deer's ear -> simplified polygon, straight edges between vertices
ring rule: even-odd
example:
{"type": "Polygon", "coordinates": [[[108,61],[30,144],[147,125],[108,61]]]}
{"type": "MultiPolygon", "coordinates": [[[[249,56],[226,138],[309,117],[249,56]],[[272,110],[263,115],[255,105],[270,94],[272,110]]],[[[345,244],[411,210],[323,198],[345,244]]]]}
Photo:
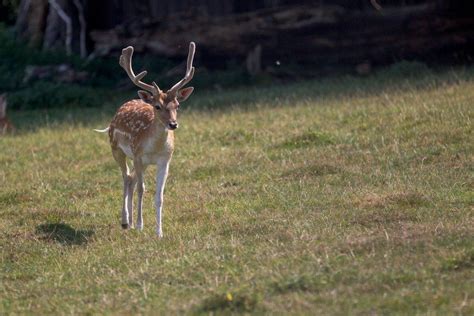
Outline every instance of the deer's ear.
{"type": "Polygon", "coordinates": [[[138,95],[142,101],[151,105],[154,105],[153,98],[153,96],[148,92],[143,90],[139,90],[138,93],[138,95]]]}
{"type": "Polygon", "coordinates": [[[178,102],[182,102],[186,100],[192,93],[194,89],[193,87],[186,87],[188,88],[180,89],[177,94],[177,98],[178,102]]]}

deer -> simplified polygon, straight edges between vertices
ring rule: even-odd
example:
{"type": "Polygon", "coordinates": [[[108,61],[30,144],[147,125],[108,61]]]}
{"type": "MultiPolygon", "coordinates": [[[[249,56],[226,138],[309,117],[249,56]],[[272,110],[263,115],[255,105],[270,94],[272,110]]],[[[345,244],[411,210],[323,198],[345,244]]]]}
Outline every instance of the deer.
{"type": "Polygon", "coordinates": [[[7,95],[5,94],[1,94],[0,97],[0,135],[13,132],[15,129],[14,125],[11,123],[7,117],[6,113],[7,105],[7,95]]]}
{"type": "Polygon", "coordinates": [[[134,49],[131,45],[123,49],[119,61],[120,66],[124,69],[132,83],[143,90],[138,90],[139,99],[133,99],[120,106],[108,127],[97,132],[108,133],[113,157],[119,166],[122,174],[123,182],[123,194],[121,218],[121,224],[123,229],[133,228],[133,195],[136,186],[137,196],[137,219],[135,228],[142,231],[144,226],[142,212],[144,188],[144,173],[148,165],[157,165],[155,202],[156,212],[156,233],[159,238],[163,238],[162,222],[164,189],[174,148],[174,130],[178,129],[177,113],[181,103],[187,100],[193,91],[193,87],[183,87],[192,80],[195,70],[193,62],[196,46],[194,42],[190,42],[185,75],[182,79],[165,92],[154,81],[150,84],[142,81],[147,73],[146,69],[136,76],[132,68],[132,58],[134,49]],[[132,160],[132,167],[127,163],[127,159],[132,160]]]}

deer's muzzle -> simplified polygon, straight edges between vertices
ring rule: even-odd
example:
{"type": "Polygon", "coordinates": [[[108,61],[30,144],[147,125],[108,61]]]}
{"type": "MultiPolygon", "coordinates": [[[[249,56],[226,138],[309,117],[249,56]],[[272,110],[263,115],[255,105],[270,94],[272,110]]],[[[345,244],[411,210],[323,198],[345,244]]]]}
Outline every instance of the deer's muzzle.
{"type": "Polygon", "coordinates": [[[174,130],[178,128],[178,123],[176,122],[170,122],[168,127],[169,127],[170,130],[174,130]]]}

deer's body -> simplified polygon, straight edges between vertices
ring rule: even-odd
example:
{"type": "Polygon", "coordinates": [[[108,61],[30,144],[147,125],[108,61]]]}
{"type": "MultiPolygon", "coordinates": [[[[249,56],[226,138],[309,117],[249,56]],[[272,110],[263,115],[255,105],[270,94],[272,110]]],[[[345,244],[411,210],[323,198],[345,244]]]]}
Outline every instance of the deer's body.
{"type": "Polygon", "coordinates": [[[193,87],[183,88],[193,77],[194,71],[192,64],[196,44],[190,43],[186,74],[184,78],[164,93],[153,81],[153,86],[142,82],[141,79],[146,75],[145,71],[137,75],[133,73],[131,62],[133,47],[128,47],[123,50],[120,59],[120,64],[125,70],[134,84],[146,90],[137,91],[141,99],[131,100],[122,105],[117,111],[109,126],[100,132],[108,132],[113,156],[121,169],[124,185],[121,223],[123,228],[133,227],[133,194],[136,187],[138,197],[137,202],[137,218],[136,229],[143,229],[142,205],[144,189],[144,172],[147,166],[153,164],[157,164],[157,173],[156,178],[157,186],[155,199],[157,223],[157,235],[162,238],[162,220],[163,194],[169,167],[174,148],[174,129],[178,128],[177,117],[177,111],[179,107],[179,102],[185,101],[193,91],[193,87]],[[133,161],[133,168],[131,171],[127,163],[127,158],[133,161]]]}
{"type": "Polygon", "coordinates": [[[162,157],[171,157],[174,147],[174,131],[167,129],[159,117],[159,113],[150,105],[139,99],[129,101],[120,107],[111,123],[109,127],[109,138],[112,150],[121,150],[128,158],[133,159],[140,156],[144,165],[155,164],[158,159],[162,157]]]}

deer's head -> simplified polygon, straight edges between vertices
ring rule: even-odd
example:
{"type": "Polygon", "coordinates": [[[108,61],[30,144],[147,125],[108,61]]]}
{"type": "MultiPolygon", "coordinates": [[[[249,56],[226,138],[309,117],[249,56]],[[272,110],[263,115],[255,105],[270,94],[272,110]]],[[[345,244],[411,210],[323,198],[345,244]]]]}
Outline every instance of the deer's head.
{"type": "Polygon", "coordinates": [[[119,64],[127,73],[132,82],[137,86],[143,89],[138,91],[139,98],[154,107],[155,113],[160,119],[166,128],[173,130],[178,127],[177,116],[177,112],[179,109],[180,103],[186,100],[190,96],[194,89],[193,87],[182,88],[193,78],[195,68],[192,66],[195,50],[195,43],[191,42],[189,46],[189,51],[187,61],[187,65],[185,77],[164,93],[154,81],[152,85],[144,83],[140,80],[148,73],[145,70],[137,75],[134,74],[132,67],[132,57],[134,49],[131,45],[123,49],[120,58],[119,64]]]}

